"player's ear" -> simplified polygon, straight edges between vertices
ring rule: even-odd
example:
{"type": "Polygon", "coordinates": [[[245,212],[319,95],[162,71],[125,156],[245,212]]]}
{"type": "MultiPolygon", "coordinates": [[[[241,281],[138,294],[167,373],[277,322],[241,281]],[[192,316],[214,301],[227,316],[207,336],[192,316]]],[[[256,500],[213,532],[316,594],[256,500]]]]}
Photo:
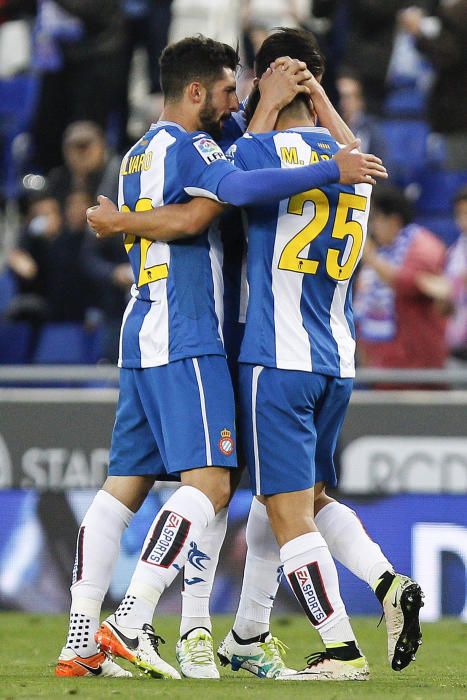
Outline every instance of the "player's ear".
{"type": "Polygon", "coordinates": [[[194,81],[187,86],[187,93],[189,97],[192,102],[197,104],[202,102],[204,98],[205,93],[205,89],[203,85],[198,81],[194,81]]]}
{"type": "Polygon", "coordinates": [[[253,87],[256,88],[258,86],[259,82],[259,78],[255,77],[253,80],[253,87]]]}

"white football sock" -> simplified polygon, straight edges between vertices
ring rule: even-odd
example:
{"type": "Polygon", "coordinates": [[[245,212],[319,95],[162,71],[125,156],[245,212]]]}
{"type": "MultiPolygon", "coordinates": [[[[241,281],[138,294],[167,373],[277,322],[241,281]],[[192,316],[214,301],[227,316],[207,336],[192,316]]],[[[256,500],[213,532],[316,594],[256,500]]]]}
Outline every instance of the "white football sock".
{"type": "Polygon", "coordinates": [[[284,572],[294,593],[308,618],[319,633],[324,644],[348,641],[356,641],[339,590],[338,577],[334,562],[324,539],[319,532],[311,532],[297,537],[283,545],[280,550],[280,555],[284,568],[284,572]]]}
{"type": "Polygon", "coordinates": [[[94,635],[98,628],[101,605],[109,586],[113,570],[119,555],[121,536],[135,514],[120,501],[101,489],[96,495],[83,520],[78,533],[76,555],[72,578],[71,593],[72,600],[68,635],[66,646],[75,650],[78,655],[87,656],[95,654],[97,649],[94,639],[94,635]]]}
{"type": "Polygon", "coordinates": [[[382,574],[386,571],[393,572],[393,566],[386,558],[378,544],[373,541],[366,532],[356,513],[344,504],[335,501],[323,507],[315,517],[315,523],[325,540],[333,557],[341,563],[355,575],[369,584],[372,588],[382,574]]]}
{"type": "Polygon", "coordinates": [[[228,509],[225,508],[218,512],[215,518],[211,521],[199,540],[199,548],[192,542],[184,570],[184,581],[182,595],[182,615],[180,625],[180,638],[195,628],[202,627],[212,631],[209,609],[209,603],[221,548],[226,534],[228,509]]]}
{"type": "Polygon", "coordinates": [[[247,552],[240,600],[233,628],[238,636],[245,640],[256,637],[268,631],[270,616],[279,584],[281,572],[281,564],[278,545],[270,525],[266,507],[253,497],[246,529],[247,552]]]}
{"type": "Polygon", "coordinates": [[[142,549],[141,555],[124,599],[116,612],[117,622],[127,627],[141,628],[144,623],[151,623],[155,609],[161,594],[172,582],[185,564],[192,543],[199,542],[207,526],[215,517],[214,507],[209,499],[198,489],[190,486],[182,485],[167,501],[152,523],[142,549]]]}

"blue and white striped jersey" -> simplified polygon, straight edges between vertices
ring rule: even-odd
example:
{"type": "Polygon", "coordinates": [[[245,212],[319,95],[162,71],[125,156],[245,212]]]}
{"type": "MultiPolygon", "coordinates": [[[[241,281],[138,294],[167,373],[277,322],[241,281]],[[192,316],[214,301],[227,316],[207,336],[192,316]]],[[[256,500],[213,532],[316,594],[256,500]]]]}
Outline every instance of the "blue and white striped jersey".
{"type": "MultiPolygon", "coordinates": [[[[222,250],[219,236],[214,230],[194,239],[167,243],[150,241],[127,233],[124,240],[135,278],[130,300],[123,317],[119,353],[119,366],[130,368],[160,366],[175,360],[209,354],[224,354],[221,325],[222,293],[222,250]]],[[[191,196],[199,195],[217,199],[217,188],[223,177],[235,168],[226,160],[223,152],[210,136],[202,132],[188,133],[179,125],[171,122],[157,122],[148,131],[123,158],[119,182],[119,206],[121,210],[141,211],[166,204],[187,202],[191,196]]]]}
{"type": "MultiPolygon", "coordinates": [[[[224,345],[232,377],[236,377],[238,356],[243,335],[246,310],[246,244],[241,210],[230,206],[213,224],[212,228],[220,232],[222,247],[223,298],[223,312],[222,325],[224,345]]],[[[217,141],[225,153],[235,141],[242,136],[246,128],[246,121],[241,105],[241,110],[232,114],[224,124],[221,138],[217,141]]]]}
{"type": "MultiPolygon", "coordinates": [[[[348,186],[332,184],[296,195],[277,204],[248,209],[248,274],[249,296],[246,325],[239,361],[283,369],[300,370],[341,377],[354,377],[355,332],[352,314],[351,279],[361,255],[366,235],[371,185],[348,186]]],[[[340,147],[325,128],[300,127],[285,131],[242,136],[233,147],[235,165],[246,170],[270,167],[296,167],[332,157],[340,147]]]]}

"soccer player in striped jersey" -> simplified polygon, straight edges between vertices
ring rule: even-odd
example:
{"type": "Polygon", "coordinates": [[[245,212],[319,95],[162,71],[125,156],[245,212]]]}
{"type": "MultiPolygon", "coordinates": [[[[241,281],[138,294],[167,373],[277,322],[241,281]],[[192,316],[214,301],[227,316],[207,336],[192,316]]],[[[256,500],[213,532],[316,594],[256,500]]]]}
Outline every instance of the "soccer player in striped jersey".
{"type": "MultiPolygon", "coordinates": [[[[347,186],[333,183],[286,198],[279,203],[246,208],[248,227],[248,272],[249,298],[245,332],[240,353],[240,422],[253,491],[263,501],[279,547],[283,572],[310,622],[319,632],[326,650],[310,656],[307,667],[297,673],[281,673],[282,680],[366,680],[370,671],[357,643],[340,595],[337,574],[331,553],[320,529],[327,532],[335,554],[372,585],[385,610],[388,633],[388,654],[393,670],[400,670],[413,660],[421,639],[418,617],[423,598],[419,585],[407,577],[396,574],[378,546],[364,534],[353,513],[325,495],[325,485],[336,486],[333,456],[350,397],[354,372],[354,331],[351,300],[351,281],[364,246],[371,191],[371,184],[347,186]],[[342,523],[349,531],[343,538],[342,523]]],[[[263,134],[247,134],[232,147],[235,165],[246,170],[273,167],[285,169],[332,158],[340,147],[327,130],[316,126],[316,116],[307,100],[299,96],[280,112],[274,131],[263,134]]],[[[256,61],[259,75],[279,54],[298,56],[318,78],[322,71],[318,52],[303,33],[275,33],[264,42],[256,61]]],[[[230,664],[242,665],[241,641],[230,632],[218,651],[230,664]]]]}
{"type": "MultiPolygon", "coordinates": [[[[234,628],[238,632],[244,632],[249,629],[259,634],[258,643],[247,645],[237,645],[235,639],[226,639],[221,649],[225,659],[231,661],[234,668],[242,667],[247,668],[261,677],[267,674],[273,676],[273,669],[278,667],[267,663],[266,657],[262,666],[257,663],[258,655],[258,650],[264,649],[266,632],[268,626],[271,601],[278,585],[266,585],[265,580],[268,576],[252,576],[255,579],[253,589],[248,592],[248,583],[251,579],[252,567],[248,567],[248,561],[242,593],[243,605],[241,604],[234,628]],[[251,651],[250,646],[254,652],[250,656],[256,659],[254,664],[249,662],[246,652],[251,651]]],[[[344,506],[328,498],[323,491],[318,498],[322,505],[330,505],[320,519],[320,527],[325,533],[326,538],[333,543],[333,549],[337,556],[346,563],[349,568],[364,579],[368,580],[367,571],[355,565],[354,559],[351,555],[345,556],[344,550],[348,550],[347,544],[344,545],[344,539],[342,535],[342,526],[345,520],[345,529],[348,534],[352,533],[352,538],[359,543],[360,550],[367,548],[365,565],[376,563],[379,568],[383,560],[383,566],[390,568],[390,565],[383,556],[378,546],[369,540],[359,522],[352,512],[344,506]],[[336,529],[341,531],[340,536],[335,539],[336,529]],[[328,527],[329,515],[331,518],[333,527],[328,527]],[[326,518],[322,519],[326,513],[326,518]]],[[[269,539],[263,513],[264,507],[254,499],[247,532],[247,539],[250,532],[249,540],[250,550],[253,555],[253,546],[255,547],[254,562],[254,569],[262,572],[266,569],[270,574],[269,578],[276,582],[277,557],[275,553],[275,543],[271,542],[267,553],[265,549],[266,539],[269,539]],[[256,518],[251,517],[256,513],[256,518]],[[255,537],[261,533],[261,537],[255,537]]],[[[331,125],[338,132],[341,140],[347,140],[354,137],[339,120],[331,125]]],[[[162,229],[162,234],[166,233],[175,219],[181,216],[183,208],[170,208],[174,219],[166,222],[166,230],[162,229]]],[[[123,214],[123,219],[130,219],[133,225],[138,220],[138,226],[145,215],[130,216],[123,214]]],[[[147,229],[148,237],[157,239],[161,232],[147,229]]],[[[154,218],[151,214],[146,217],[146,225],[154,227],[154,218]]],[[[322,94],[315,99],[324,100],[325,110],[329,105],[326,96],[322,94]]],[[[320,117],[324,123],[328,116],[321,108],[320,117]]],[[[122,221],[122,215],[118,215],[113,224],[118,226],[118,220],[122,221]]],[[[107,213],[111,215],[113,210],[107,208],[107,213]]],[[[390,657],[391,662],[394,649],[394,643],[390,657]]],[[[103,200],[102,204],[108,207],[108,203],[103,200]]],[[[163,210],[159,210],[156,214],[162,214],[163,210]]],[[[196,615],[190,619],[195,622],[196,615]]],[[[184,601],[190,597],[186,594],[184,601]]],[[[164,220],[159,216],[159,221],[164,220]]],[[[188,231],[189,223],[185,230],[188,231]]],[[[398,630],[402,628],[401,623],[398,630]]],[[[99,223],[102,225],[102,218],[99,223]]],[[[105,231],[105,227],[100,231],[105,231]]],[[[191,565],[187,564],[187,568],[191,565]]]]}
{"type": "MultiPolygon", "coordinates": [[[[392,573],[392,567],[376,544],[370,540],[353,512],[343,505],[329,498],[323,489],[319,491],[315,499],[316,522],[329,545],[333,554],[358,576],[372,585],[384,608],[388,632],[388,654],[390,663],[395,670],[399,670],[410,662],[419,642],[418,611],[420,601],[418,587],[409,578],[392,573]]],[[[269,627],[269,613],[277,585],[271,585],[278,563],[275,542],[270,540],[264,506],[255,498],[252,507],[247,532],[249,543],[249,552],[242,594],[242,599],[233,630],[224,641],[219,651],[225,662],[230,662],[234,669],[243,667],[261,677],[270,674],[273,666],[267,664],[268,659],[263,658],[264,663],[259,663],[258,659],[267,655],[259,653],[264,649],[269,627]],[[256,514],[254,528],[252,514],[256,514]],[[255,577],[255,570],[261,571],[255,577]]],[[[332,658],[332,652],[328,651],[318,656],[302,676],[307,678],[352,677],[351,668],[353,663],[347,664],[338,658],[332,658]]],[[[274,39],[276,55],[269,54],[269,59],[275,58],[282,51],[303,57],[310,40],[310,35],[301,35],[288,30],[274,39]],[[290,45],[291,36],[295,41],[290,45]]],[[[343,141],[354,138],[342,122],[327,122],[343,141]]],[[[324,100],[326,110],[327,99],[316,82],[314,97],[317,106],[324,100]]],[[[290,165],[297,164],[293,150],[284,152],[290,165]]],[[[320,116],[323,123],[330,115],[324,113],[321,105],[320,116]]],[[[307,55],[306,59],[312,63],[316,57],[307,55]]],[[[333,656],[337,656],[342,652],[336,651],[333,656]]]]}
{"type": "MultiPolygon", "coordinates": [[[[155,677],[178,678],[180,674],[159,657],[157,638],[151,624],[158,598],[188,560],[196,560],[201,533],[226,506],[230,496],[230,470],[236,467],[234,401],[226,363],[219,317],[219,264],[215,241],[204,234],[198,239],[167,244],[126,235],[125,242],[136,280],[122,324],[119,364],[121,368],[120,394],[112,440],[108,479],[91,506],[80,529],[73,578],[69,636],[56,666],[56,675],[126,676],[105,654],[123,656],[155,677]],[[94,644],[101,604],[109,582],[121,534],[156,477],[180,475],[182,485],[153,521],[126,596],[117,610],[98,630],[99,654],[94,644]]],[[[223,44],[200,37],[190,38],[168,47],[161,57],[161,73],[166,103],[162,120],[153,126],[122,160],[118,201],[123,211],[140,211],[200,195],[237,205],[251,205],[279,199],[320,183],[336,181],[342,176],[337,161],[288,172],[243,173],[230,164],[211,136],[238,106],[235,88],[236,51],[223,44]]],[[[308,92],[297,84],[296,92],[308,92]]]]}

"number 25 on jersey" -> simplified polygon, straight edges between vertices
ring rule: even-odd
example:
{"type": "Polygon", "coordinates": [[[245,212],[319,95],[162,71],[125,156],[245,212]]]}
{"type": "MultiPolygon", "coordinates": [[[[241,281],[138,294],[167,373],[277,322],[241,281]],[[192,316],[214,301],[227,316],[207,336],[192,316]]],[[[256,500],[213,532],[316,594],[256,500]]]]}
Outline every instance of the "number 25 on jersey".
{"type": "MultiPolygon", "coordinates": [[[[314,205],[314,215],[306,224],[285,246],[281,253],[278,265],[279,269],[314,275],[318,270],[320,262],[316,260],[300,257],[300,253],[318,237],[323,232],[329,221],[331,214],[331,209],[329,200],[325,193],[318,189],[314,189],[295,195],[289,199],[287,213],[304,217],[304,204],[311,201],[314,205]]],[[[346,259],[342,265],[342,253],[338,248],[329,247],[326,256],[326,272],[333,279],[340,281],[350,279],[359,256],[364,240],[364,232],[360,222],[349,219],[350,210],[366,211],[367,198],[361,195],[340,192],[332,228],[331,237],[337,239],[344,239],[349,236],[352,240],[351,247],[346,259]]]]}

